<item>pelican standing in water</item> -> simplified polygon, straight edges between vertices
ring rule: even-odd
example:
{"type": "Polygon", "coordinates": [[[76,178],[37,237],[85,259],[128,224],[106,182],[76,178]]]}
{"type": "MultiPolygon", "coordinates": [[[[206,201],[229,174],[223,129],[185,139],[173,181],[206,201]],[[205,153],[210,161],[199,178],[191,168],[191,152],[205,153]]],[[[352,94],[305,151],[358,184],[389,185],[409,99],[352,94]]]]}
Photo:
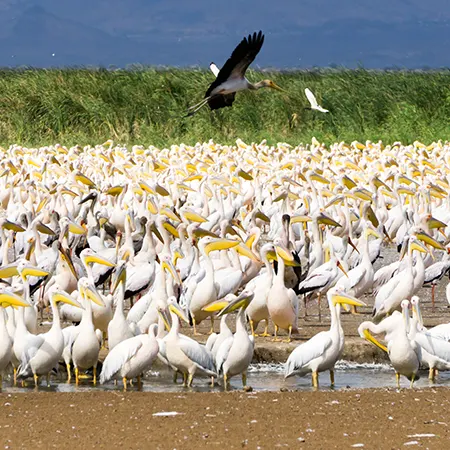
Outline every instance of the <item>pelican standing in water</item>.
{"type": "MultiPolygon", "coordinates": [[[[246,70],[253,61],[261,49],[264,41],[264,35],[260,31],[249,35],[240,42],[222,68],[218,73],[216,78],[208,89],[203,100],[197,104],[189,108],[188,116],[193,115],[208,103],[211,110],[232,106],[234,101],[236,92],[247,90],[257,90],[261,88],[267,87],[278,90],[284,91],[271,80],[265,80],[255,83],[249,82],[245,77],[246,70]]],[[[216,67],[214,64],[212,71],[215,71],[216,67]]]]}

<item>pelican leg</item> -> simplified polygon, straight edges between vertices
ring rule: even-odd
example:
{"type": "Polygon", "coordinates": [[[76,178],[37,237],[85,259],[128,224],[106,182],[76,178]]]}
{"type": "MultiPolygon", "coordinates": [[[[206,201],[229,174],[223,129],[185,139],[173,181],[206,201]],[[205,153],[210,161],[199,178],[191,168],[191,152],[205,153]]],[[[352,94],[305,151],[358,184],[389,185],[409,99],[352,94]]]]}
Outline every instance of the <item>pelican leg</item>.
{"type": "Polygon", "coordinates": [[[127,391],[127,378],[125,377],[124,376],[122,380],[123,382],[123,387],[124,391],[127,391]]]}
{"type": "Polygon", "coordinates": [[[66,364],[67,374],[67,383],[70,383],[71,381],[71,368],[70,363],[68,363],[66,364]]]}
{"type": "Polygon", "coordinates": [[[269,321],[268,319],[265,319],[265,328],[263,333],[258,336],[265,337],[270,337],[271,335],[272,334],[268,333],[269,321]]]}
{"type": "Polygon", "coordinates": [[[251,332],[253,337],[255,337],[256,336],[254,328],[254,321],[250,319],[249,321],[250,323],[251,332]]]}
{"type": "Polygon", "coordinates": [[[142,381],[141,376],[138,376],[137,379],[138,389],[141,390],[142,388],[142,381]]]}
{"type": "Polygon", "coordinates": [[[243,372],[242,375],[242,381],[243,387],[244,389],[247,385],[247,372],[243,372]]]}
{"type": "Polygon", "coordinates": [[[435,381],[435,373],[434,368],[430,367],[429,370],[429,380],[433,382],[435,381]]]}
{"type": "Polygon", "coordinates": [[[330,383],[331,387],[334,387],[335,383],[334,370],[330,370],[330,383]]]}
{"type": "Polygon", "coordinates": [[[116,378],[114,381],[114,386],[117,386],[118,383],[116,378]]]}
{"type": "Polygon", "coordinates": [[[214,376],[211,376],[211,387],[214,387],[215,383],[215,381],[214,376]]]}
{"type": "Polygon", "coordinates": [[[321,294],[319,291],[318,296],[318,312],[319,322],[321,322],[321,294]]]}
{"type": "Polygon", "coordinates": [[[13,369],[13,385],[16,386],[17,384],[17,369],[15,366],[13,369]]]}
{"type": "Polygon", "coordinates": [[[400,388],[400,375],[397,371],[396,374],[397,387],[400,388]]]}
{"type": "Polygon", "coordinates": [[[410,382],[410,388],[413,388],[413,386],[415,379],[416,375],[414,374],[412,374],[410,382]]]}
{"type": "Polygon", "coordinates": [[[229,386],[228,378],[227,374],[224,373],[223,378],[224,386],[224,390],[227,391],[229,386]]]}
{"type": "Polygon", "coordinates": [[[304,317],[306,318],[308,314],[307,313],[307,299],[306,294],[303,294],[304,312],[304,317]]]}
{"type": "Polygon", "coordinates": [[[3,377],[0,373],[0,391],[2,389],[3,377]]]}
{"type": "Polygon", "coordinates": [[[433,311],[435,307],[435,286],[436,286],[433,282],[432,285],[431,294],[432,306],[433,311]]]}
{"type": "Polygon", "coordinates": [[[175,383],[177,383],[178,371],[175,371],[173,377],[173,383],[177,384],[175,383]]]}
{"type": "Polygon", "coordinates": [[[36,389],[37,388],[39,383],[39,379],[38,375],[34,374],[33,375],[34,380],[35,384],[36,389]]]}
{"type": "Polygon", "coordinates": [[[279,327],[275,324],[274,325],[275,330],[274,337],[272,340],[274,342],[280,342],[281,340],[277,335],[279,327]]]}
{"type": "Polygon", "coordinates": [[[188,375],[187,381],[187,385],[188,387],[192,387],[193,379],[194,374],[190,373],[188,375]]]}
{"type": "Polygon", "coordinates": [[[49,372],[46,376],[47,387],[50,387],[50,374],[49,372]]]}
{"type": "Polygon", "coordinates": [[[291,324],[288,329],[289,333],[288,334],[288,338],[282,341],[282,342],[289,343],[291,342],[292,326],[291,324]]]}
{"type": "Polygon", "coordinates": [[[96,386],[97,382],[97,366],[94,366],[93,369],[93,385],[96,386]]]}
{"type": "Polygon", "coordinates": [[[210,316],[211,324],[210,334],[213,334],[214,332],[214,316],[210,316]]]}
{"type": "Polygon", "coordinates": [[[183,373],[183,387],[187,387],[187,374],[185,373],[183,373]]]}
{"type": "Polygon", "coordinates": [[[194,332],[193,334],[197,336],[201,334],[197,332],[196,323],[196,321],[194,317],[192,317],[194,332]]]}
{"type": "Polygon", "coordinates": [[[78,367],[75,367],[74,372],[75,370],[75,379],[76,385],[79,385],[79,372],[78,367]]]}
{"type": "Polygon", "coordinates": [[[312,374],[312,384],[314,389],[317,389],[319,386],[318,376],[318,372],[317,371],[313,371],[312,374]]]}
{"type": "Polygon", "coordinates": [[[133,379],[131,379],[129,380],[130,386],[133,386],[133,379]]]}

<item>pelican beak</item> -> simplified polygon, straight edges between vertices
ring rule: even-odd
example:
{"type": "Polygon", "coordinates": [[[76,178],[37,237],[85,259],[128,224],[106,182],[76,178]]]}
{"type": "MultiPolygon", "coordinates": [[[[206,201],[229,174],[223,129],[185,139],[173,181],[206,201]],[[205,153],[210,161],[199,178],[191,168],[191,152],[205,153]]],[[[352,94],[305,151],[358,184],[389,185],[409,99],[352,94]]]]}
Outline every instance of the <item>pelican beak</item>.
{"type": "Polygon", "coordinates": [[[206,312],[215,312],[223,310],[223,309],[229,305],[229,304],[230,303],[223,299],[212,302],[201,309],[206,312]]]}
{"type": "Polygon", "coordinates": [[[424,232],[418,232],[420,233],[416,233],[416,236],[419,240],[428,244],[434,248],[441,250],[445,250],[445,248],[442,244],[437,241],[432,237],[426,233],[424,232]]]}
{"type": "Polygon", "coordinates": [[[387,347],[382,344],[369,333],[371,332],[367,329],[363,330],[364,338],[375,345],[382,350],[387,353],[388,351],[387,347]]]}
{"type": "Polygon", "coordinates": [[[412,304],[412,310],[413,314],[416,314],[418,322],[421,327],[423,326],[423,318],[422,316],[420,307],[416,306],[417,305],[412,304]]]}
{"type": "Polygon", "coordinates": [[[71,232],[73,234],[80,235],[85,234],[86,230],[80,225],[72,221],[70,221],[68,226],[69,232],[71,232]]]}
{"type": "Polygon", "coordinates": [[[198,227],[193,231],[193,235],[197,238],[201,238],[207,236],[213,237],[214,238],[219,239],[219,236],[216,234],[208,230],[206,230],[200,227],[198,227]]]}
{"type": "Polygon", "coordinates": [[[257,235],[256,234],[252,234],[254,235],[249,236],[245,242],[245,244],[247,247],[247,248],[251,249],[255,240],[257,235]]]}
{"type": "Polygon", "coordinates": [[[178,260],[179,259],[184,259],[185,257],[185,256],[181,248],[177,248],[174,252],[173,261],[173,265],[175,268],[178,260]]]}
{"type": "Polygon", "coordinates": [[[337,264],[337,266],[344,274],[348,279],[348,275],[345,269],[340,261],[338,259],[337,264]]]}
{"type": "Polygon", "coordinates": [[[241,243],[235,247],[236,251],[241,255],[246,257],[256,262],[259,262],[259,260],[252,250],[248,248],[245,244],[241,243]]]}
{"type": "Polygon", "coordinates": [[[101,307],[106,307],[106,305],[98,292],[93,285],[90,285],[83,289],[85,297],[94,303],[101,307]]]}
{"type": "Polygon", "coordinates": [[[25,230],[24,228],[19,225],[8,220],[5,220],[5,221],[2,226],[4,229],[16,232],[24,232],[25,230]]]}
{"type": "Polygon", "coordinates": [[[77,300],[73,299],[70,295],[63,291],[52,292],[51,297],[52,300],[55,304],[59,302],[65,303],[78,308],[84,309],[84,308],[77,300]]]}
{"type": "Polygon", "coordinates": [[[171,327],[169,323],[169,321],[166,315],[163,311],[158,308],[157,307],[157,312],[158,314],[161,318],[167,331],[170,331],[171,327]]]}
{"type": "Polygon", "coordinates": [[[11,264],[4,266],[0,267],[0,277],[1,279],[10,278],[18,275],[17,266],[16,264],[11,264]]]}
{"type": "Polygon", "coordinates": [[[26,278],[30,276],[41,277],[43,277],[49,275],[49,272],[43,270],[38,267],[36,267],[29,265],[31,266],[26,266],[22,271],[21,276],[26,278]]]}
{"type": "Polygon", "coordinates": [[[181,279],[172,262],[170,261],[163,261],[161,264],[161,269],[166,271],[169,272],[177,284],[181,285],[182,283],[181,279]]]}
{"type": "Polygon", "coordinates": [[[179,238],[179,234],[176,228],[169,222],[164,222],[163,225],[164,228],[176,238],[179,238]]]}
{"type": "Polygon", "coordinates": [[[237,298],[229,303],[218,315],[218,317],[220,317],[226,314],[228,314],[240,308],[244,308],[244,309],[249,305],[252,300],[254,296],[254,292],[244,290],[237,298]]]}
{"type": "Polygon", "coordinates": [[[123,192],[124,188],[123,186],[114,186],[107,189],[106,193],[107,195],[116,196],[120,195],[123,192]]]}
{"type": "Polygon", "coordinates": [[[173,211],[166,207],[167,208],[163,208],[160,210],[160,214],[163,215],[176,222],[180,222],[180,219],[173,211]]]}
{"type": "Polygon", "coordinates": [[[126,265],[122,264],[115,273],[113,279],[111,288],[111,292],[114,294],[120,283],[124,283],[123,284],[124,287],[126,283],[126,265]]]}
{"type": "Polygon", "coordinates": [[[207,222],[207,219],[200,215],[192,211],[184,211],[182,214],[186,220],[193,222],[199,223],[203,223],[207,222]]]}
{"type": "Polygon", "coordinates": [[[113,267],[116,265],[107,259],[102,257],[97,254],[94,255],[90,255],[84,256],[84,260],[87,264],[91,263],[95,263],[104,265],[109,267],[113,267]]]}
{"type": "MultiPolygon", "coordinates": [[[[41,222],[39,221],[36,226],[37,231],[43,234],[54,236],[55,234],[55,232],[50,228],[41,222]]],[[[83,231],[84,233],[84,228],[83,231]]]]}
{"type": "Polygon", "coordinates": [[[348,241],[348,242],[352,247],[358,254],[360,253],[358,249],[349,236],[348,241]]]}
{"type": "Polygon", "coordinates": [[[337,294],[337,293],[332,295],[332,301],[334,305],[338,304],[361,307],[362,306],[367,306],[365,303],[357,299],[356,298],[345,293],[341,293],[337,294]]]}
{"type": "Polygon", "coordinates": [[[284,261],[290,262],[294,261],[294,259],[292,253],[285,247],[280,245],[276,245],[278,246],[275,246],[277,257],[281,257],[284,261]]]}
{"type": "Polygon", "coordinates": [[[370,235],[375,237],[379,239],[382,239],[382,236],[378,231],[374,229],[369,226],[366,230],[368,236],[370,235]]]}
{"type": "Polygon", "coordinates": [[[60,243],[58,246],[61,256],[65,262],[66,262],[69,267],[70,270],[75,278],[78,279],[78,276],[74,266],[72,260],[70,256],[62,246],[60,243]]]}
{"type": "Polygon", "coordinates": [[[80,172],[78,172],[75,176],[75,180],[87,186],[91,187],[95,187],[95,183],[91,180],[85,175],[80,172]]]}
{"type": "Polygon", "coordinates": [[[155,223],[153,222],[150,227],[150,228],[153,233],[158,239],[159,241],[163,243],[164,241],[162,236],[155,223]]]}
{"type": "Polygon", "coordinates": [[[4,292],[0,292],[0,305],[3,307],[8,307],[10,306],[15,308],[20,307],[27,307],[31,306],[29,303],[25,301],[20,297],[15,294],[8,292],[2,291],[4,292]]]}
{"type": "Polygon", "coordinates": [[[296,216],[292,216],[291,219],[291,224],[298,223],[306,223],[312,221],[312,220],[309,216],[303,215],[300,215],[296,216]]]}
{"type": "Polygon", "coordinates": [[[175,314],[181,319],[187,323],[189,323],[189,320],[186,314],[180,306],[176,303],[171,303],[169,306],[169,310],[175,314]]]}
{"type": "Polygon", "coordinates": [[[267,223],[270,223],[270,221],[269,217],[260,211],[258,210],[256,214],[255,213],[255,218],[263,221],[267,223]]]}
{"type": "Polygon", "coordinates": [[[81,204],[85,203],[90,200],[94,200],[96,198],[97,194],[95,191],[93,191],[91,192],[79,201],[79,204],[81,204]]]}
{"type": "Polygon", "coordinates": [[[328,216],[324,215],[326,214],[321,213],[318,218],[318,220],[317,220],[319,224],[323,224],[335,227],[341,227],[341,225],[337,222],[328,216]]]}
{"type": "Polygon", "coordinates": [[[205,253],[208,255],[211,251],[220,250],[224,250],[232,248],[238,245],[239,241],[224,239],[218,238],[220,239],[216,239],[210,243],[205,246],[205,253]]]}
{"type": "Polygon", "coordinates": [[[429,251],[425,245],[416,240],[414,240],[410,245],[411,250],[416,250],[423,253],[428,253],[429,251]]]}
{"type": "Polygon", "coordinates": [[[447,224],[433,217],[431,217],[427,222],[428,227],[431,229],[437,229],[444,228],[444,230],[447,226],[447,224]]]}

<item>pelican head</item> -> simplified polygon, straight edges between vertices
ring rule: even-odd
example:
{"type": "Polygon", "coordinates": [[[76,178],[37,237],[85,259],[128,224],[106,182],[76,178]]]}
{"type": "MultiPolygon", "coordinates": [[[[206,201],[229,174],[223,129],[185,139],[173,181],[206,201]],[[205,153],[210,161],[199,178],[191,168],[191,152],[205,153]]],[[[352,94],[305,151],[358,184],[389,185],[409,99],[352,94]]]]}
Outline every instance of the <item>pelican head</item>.
{"type": "Polygon", "coordinates": [[[228,314],[233,311],[240,308],[245,309],[249,305],[252,300],[254,296],[253,292],[249,290],[243,290],[239,296],[232,294],[228,294],[225,298],[225,300],[229,301],[228,305],[218,314],[218,317],[228,314]]]}

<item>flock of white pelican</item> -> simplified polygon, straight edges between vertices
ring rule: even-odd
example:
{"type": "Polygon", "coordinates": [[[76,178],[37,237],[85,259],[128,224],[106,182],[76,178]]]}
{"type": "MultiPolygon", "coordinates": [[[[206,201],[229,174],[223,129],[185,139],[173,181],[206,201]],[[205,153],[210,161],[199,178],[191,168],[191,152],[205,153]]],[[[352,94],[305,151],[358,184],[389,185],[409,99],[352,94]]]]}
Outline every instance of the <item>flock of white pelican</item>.
{"type": "Polygon", "coordinates": [[[345,343],[340,313],[354,313],[370,304],[374,317],[360,324],[359,334],[387,352],[398,378],[404,374],[413,383],[420,367],[427,367],[433,381],[439,370],[450,370],[450,324],[444,323],[428,331],[424,326],[417,295],[426,283],[434,287],[450,269],[448,238],[450,219],[450,146],[439,141],[427,146],[416,141],[413,145],[352,142],[326,146],[315,139],[307,146],[248,144],[238,139],[233,147],[210,142],[193,146],[177,145],[162,149],[138,146],[127,149],[110,140],[101,145],[67,148],[59,144],[35,149],[15,145],[0,151],[0,241],[0,374],[13,384],[32,382],[37,386],[66,367],[68,382],[81,383],[87,376],[92,384],[121,380],[126,390],[128,383],[142,378],[157,358],[190,387],[196,374],[205,376],[227,388],[231,377],[241,376],[244,387],[254,352],[256,332],[268,339],[288,341],[299,331],[299,316],[318,322],[330,316],[330,328],[296,347],[285,364],[285,377],[311,373],[313,386],[317,388],[319,372],[328,371],[333,386],[335,364],[341,357],[345,343]],[[375,271],[374,263],[388,247],[398,247],[398,260],[375,271]],[[200,324],[207,319],[212,325],[206,345],[196,341],[200,324]],[[102,347],[108,351],[97,372],[102,347]],[[215,318],[220,319],[220,329],[216,334],[215,318]],[[373,336],[384,335],[385,345],[373,336]]]}

